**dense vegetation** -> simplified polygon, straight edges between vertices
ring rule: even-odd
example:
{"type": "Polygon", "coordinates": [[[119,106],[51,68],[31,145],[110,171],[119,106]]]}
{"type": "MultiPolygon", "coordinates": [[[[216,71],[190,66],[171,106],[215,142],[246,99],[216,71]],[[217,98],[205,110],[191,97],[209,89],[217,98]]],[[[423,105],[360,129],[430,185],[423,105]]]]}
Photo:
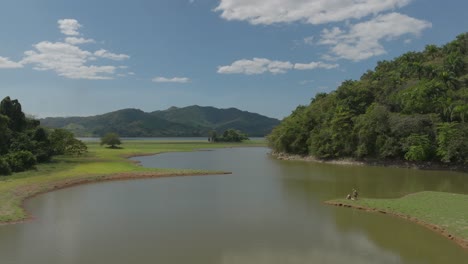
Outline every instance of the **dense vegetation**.
{"type": "Polygon", "coordinates": [[[210,132],[209,141],[212,142],[241,142],[249,139],[248,136],[240,131],[232,129],[228,129],[221,134],[221,136],[218,135],[216,131],[212,131],[210,132]]]}
{"type": "Polygon", "coordinates": [[[446,163],[468,163],[468,157],[468,32],[460,35],[453,41],[441,47],[429,45],[421,52],[409,52],[391,61],[379,61],[374,71],[369,70],[357,81],[350,80],[344,81],[338,89],[328,94],[318,93],[308,106],[300,106],[277,127],[273,131],[268,137],[269,144],[276,151],[304,155],[312,155],[324,159],[332,159],[345,157],[418,161],[438,161],[446,163]]]}
{"type": "Polygon", "coordinates": [[[88,117],[47,118],[40,121],[45,126],[55,128],[62,128],[71,131],[77,136],[102,136],[110,132],[114,132],[123,137],[146,137],[169,136],[208,136],[210,131],[214,130],[218,133],[222,133],[228,129],[234,129],[242,131],[252,136],[264,136],[271,132],[274,127],[279,124],[279,120],[248,112],[239,110],[234,108],[224,109],[219,109],[212,107],[191,106],[182,108],[172,107],[166,110],[147,113],[137,109],[125,109],[101,115],[88,117]]]}
{"type": "Polygon", "coordinates": [[[73,134],[65,130],[60,129],[50,130],[41,127],[39,121],[32,118],[27,118],[22,111],[21,104],[16,100],[11,100],[10,97],[5,97],[0,104],[0,175],[8,175],[14,172],[19,172],[33,168],[36,163],[45,162],[49,161],[53,155],[70,154],[80,154],[86,151],[86,145],[74,138],[73,134]]]}

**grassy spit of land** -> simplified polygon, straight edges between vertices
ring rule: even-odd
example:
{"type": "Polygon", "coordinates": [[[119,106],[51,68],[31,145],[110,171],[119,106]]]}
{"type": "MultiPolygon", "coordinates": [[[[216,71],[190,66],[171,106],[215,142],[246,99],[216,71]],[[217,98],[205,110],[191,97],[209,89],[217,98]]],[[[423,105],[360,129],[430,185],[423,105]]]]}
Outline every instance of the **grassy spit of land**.
{"type": "Polygon", "coordinates": [[[128,159],[130,157],[155,154],[166,152],[180,152],[193,151],[198,149],[236,147],[265,146],[264,141],[248,141],[241,143],[211,143],[200,141],[189,142],[185,141],[142,141],[130,140],[124,142],[122,149],[112,149],[101,147],[98,142],[87,142],[89,152],[85,156],[77,157],[64,156],[55,158],[52,162],[38,165],[35,170],[17,173],[7,177],[0,177],[0,224],[20,222],[31,218],[24,209],[23,204],[26,199],[38,194],[80,184],[102,181],[156,177],[163,177],[193,175],[225,174],[229,172],[214,171],[149,168],[142,167],[128,159]]]}
{"type": "Polygon", "coordinates": [[[348,207],[373,212],[388,214],[409,220],[427,227],[434,231],[439,233],[452,240],[464,248],[468,250],[468,195],[438,192],[426,191],[408,195],[395,199],[372,199],[364,198],[353,201],[344,199],[332,200],[324,203],[332,205],[348,207]]]}

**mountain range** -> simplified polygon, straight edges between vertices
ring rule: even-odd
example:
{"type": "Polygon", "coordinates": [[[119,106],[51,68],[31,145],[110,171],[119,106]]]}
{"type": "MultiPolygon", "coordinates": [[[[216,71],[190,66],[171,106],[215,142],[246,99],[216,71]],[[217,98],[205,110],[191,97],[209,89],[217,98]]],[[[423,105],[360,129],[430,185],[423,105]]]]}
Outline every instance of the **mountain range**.
{"type": "Polygon", "coordinates": [[[249,136],[264,136],[269,133],[280,121],[277,119],[271,118],[255,113],[244,111],[234,108],[223,109],[195,105],[181,108],[173,107],[166,110],[150,112],[149,113],[138,109],[124,109],[100,115],[85,117],[50,117],[39,120],[43,126],[53,128],[63,128],[72,131],[77,137],[94,136],[101,136],[109,132],[114,132],[123,137],[172,137],[195,136],[207,136],[210,131],[214,130],[220,133],[228,129],[235,129],[241,131],[249,136]]]}

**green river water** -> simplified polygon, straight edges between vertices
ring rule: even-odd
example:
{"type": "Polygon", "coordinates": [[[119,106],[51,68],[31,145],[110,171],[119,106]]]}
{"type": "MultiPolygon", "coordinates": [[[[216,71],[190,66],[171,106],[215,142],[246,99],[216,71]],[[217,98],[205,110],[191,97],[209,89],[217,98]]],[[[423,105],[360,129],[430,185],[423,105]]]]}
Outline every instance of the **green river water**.
{"type": "Polygon", "coordinates": [[[203,176],[151,179],[102,183],[78,186],[41,195],[28,201],[27,208],[36,219],[22,224],[0,226],[0,264],[119,264],[123,263],[198,264],[239,264],[360,263],[468,263],[468,252],[447,239],[423,227],[395,217],[324,205],[323,201],[344,196],[356,187],[364,197],[397,197],[410,193],[426,190],[447,191],[468,194],[468,175],[462,173],[374,167],[321,164],[295,161],[279,161],[269,157],[267,148],[234,148],[188,153],[171,153],[137,158],[143,166],[218,170],[231,171],[233,175],[203,176]]]}

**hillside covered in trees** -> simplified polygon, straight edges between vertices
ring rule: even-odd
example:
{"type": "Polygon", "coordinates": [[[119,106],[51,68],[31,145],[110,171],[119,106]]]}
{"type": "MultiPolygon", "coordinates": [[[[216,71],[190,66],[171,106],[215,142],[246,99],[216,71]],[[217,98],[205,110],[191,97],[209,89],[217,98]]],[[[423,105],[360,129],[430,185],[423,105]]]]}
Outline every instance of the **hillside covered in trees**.
{"type": "Polygon", "coordinates": [[[468,32],[460,35],[453,41],[441,47],[429,45],[421,52],[409,52],[391,61],[379,61],[375,69],[365,72],[359,80],[346,80],[332,93],[318,93],[308,106],[298,106],[268,137],[269,145],[277,152],[314,156],[323,159],[332,159],[348,157],[360,159],[375,159],[421,161],[437,161],[447,163],[467,164],[468,157],[468,32]]]}
{"type": "Polygon", "coordinates": [[[125,109],[100,115],[87,117],[45,118],[40,121],[46,127],[67,129],[72,132],[77,136],[101,136],[110,132],[114,132],[124,137],[193,136],[199,136],[208,137],[209,133],[213,130],[220,134],[229,129],[233,129],[241,131],[251,136],[264,136],[271,132],[274,127],[279,124],[279,120],[254,113],[239,110],[235,108],[221,109],[210,107],[204,107],[196,105],[182,108],[172,107],[163,111],[156,111],[149,113],[144,112],[138,109],[125,109]]]}
{"type": "Polygon", "coordinates": [[[22,111],[22,107],[18,100],[11,100],[10,97],[5,97],[0,103],[0,175],[8,175],[14,172],[19,172],[33,168],[38,163],[50,161],[53,155],[72,154],[82,154],[88,149],[84,143],[74,138],[73,134],[65,130],[59,129],[52,130],[41,127],[39,121],[31,118],[27,118],[22,111]]]}

